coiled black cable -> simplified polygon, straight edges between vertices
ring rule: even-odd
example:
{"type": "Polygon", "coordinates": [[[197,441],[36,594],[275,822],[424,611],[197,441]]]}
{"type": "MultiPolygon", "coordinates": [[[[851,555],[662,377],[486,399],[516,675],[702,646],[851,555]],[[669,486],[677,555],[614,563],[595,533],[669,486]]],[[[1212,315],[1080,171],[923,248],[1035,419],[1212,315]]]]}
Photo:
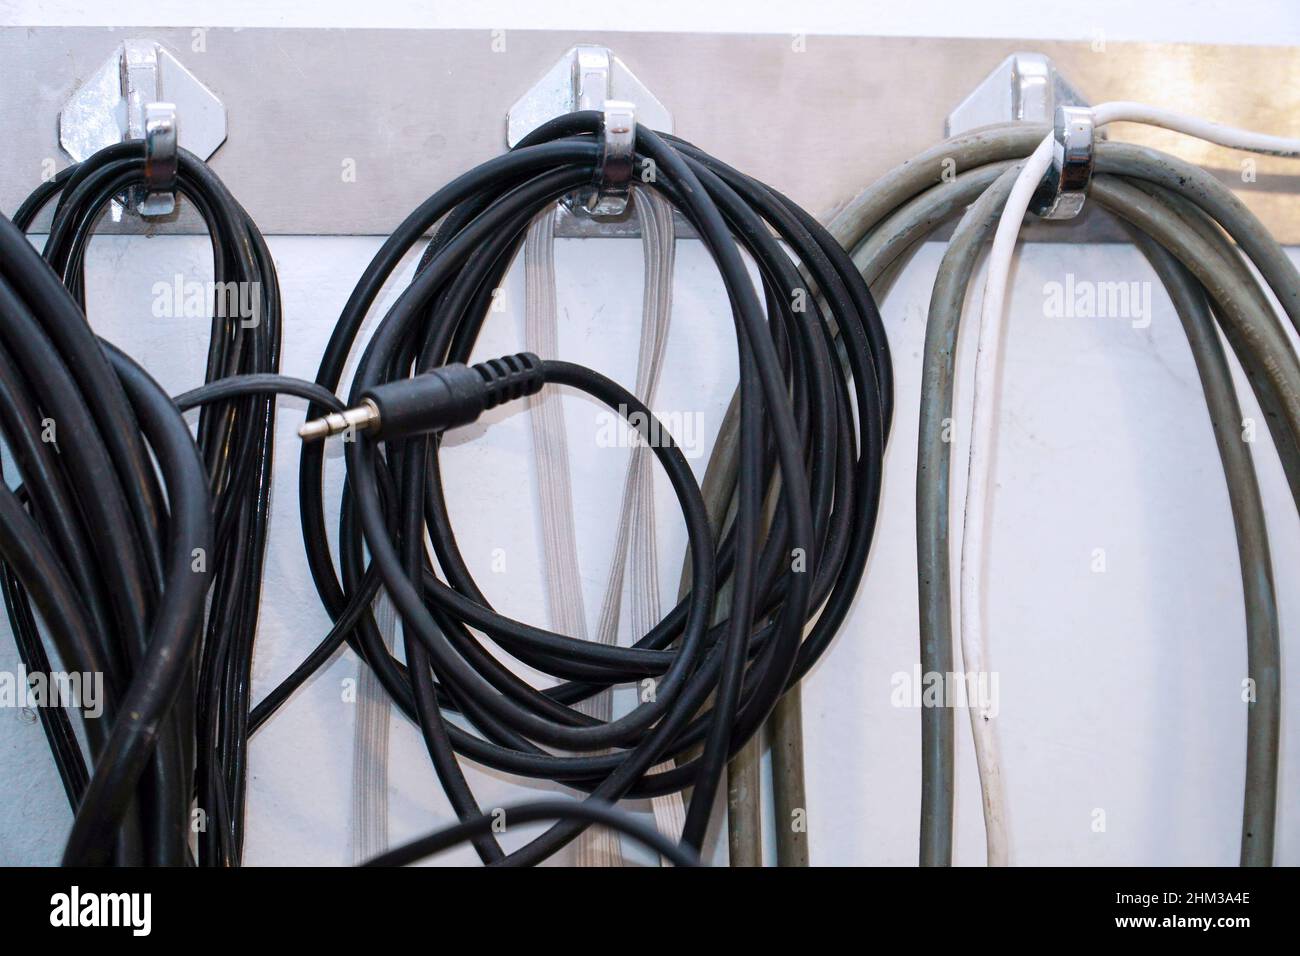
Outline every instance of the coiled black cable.
{"type": "MultiPolygon", "coordinates": [[[[731,525],[710,527],[694,478],[669,441],[654,448],[678,494],[688,524],[692,585],[684,599],[632,647],[611,647],[580,641],[506,618],[491,608],[461,558],[442,493],[437,436],[421,435],[374,442],[362,431],[347,448],[348,478],[339,516],[340,567],[336,569],[327,542],[321,446],[304,446],[299,492],[304,541],[316,586],[337,627],[311,658],[318,664],[345,638],[376,672],[395,701],[420,725],[439,777],[463,823],[480,815],[457,761],[458,753],[500,771],[563,783],[604,802],[694,788],[682,843],[699,850],[725,760],[757,730],[783,692],[815,663],[841,624],[865,566],[879,501],[881,460],[892,406],[888,350],[871,295],[845,254],[813,219],[784,197],[683,142],[638,127],[636,163],[645,187],[659,190],[692,224],[717,263],[733,307],[740,362],[740,460],[731,525]],[[582,715],[571,705],[611,686],[650,679],[657,683],[654,699],[607,724],[582,715]],[[403,617],[406,667],[386,651],[369,610],[377,573],[403,617]],[[524,663],[564,682],[540,692],[498,663],[475,632],[524,663]],[[742,250],[758,264],[766,310],[746,270],[742,250]],[[729,611],[715,619],[714,599],[721,583],[730,585],[729,611]],[[446,722],[442,711],[459,712],[474,730],[446,722]],[[669,757],[679,762],[671,772],[647,773],[669,757]],[[773,504],[771,525],[763,524],[764,498],[773,504]]],[[[402,256],[441,220],[415,276],[361,353],[351,392],[354,406],[367,389],[468,359],[497,288],[535,214],[598,175],[601,115],[583,111],[546,123],[514,150],[461,176],[424,203],[396,230],[363,274],[330,340],[316,382],[331,393],[338,388],[366,314],[402,256]]],[[[566,818],[507,857],[491,832],[475,832],[474,844],[484,862],[536,863],[570,841],[590,821],[566,818]]],[[[650,414],[627,390],[589,369],[550,361],[546,380],[584,390],[618,410],[650,414]]],[[[311,673],[306,663],[289,682],[311,673]]],[[[314,403],[314,414],[336,410],[314,403]]]]}
{"type": "Polygon", "coordinates": [[[510,824],[523,824],[550,819],[575,819],[607,826],[633,838],[653,850],[678,867],[692,867],[700,865],[697,856],[628,814],[619,811],[611,805],[592,799],[583,801],[545,800],[504,808],[449,827],[386,852],[365,864],[369,866],[398,866],[412,863],[464,842],[474,835],[489,833],[495,824],[506,821],[510,824]]]}
{"type": "MultiPolygon", "coordinates": [[[[237,865],[242,849],[250,679],[267,533],[275,408],[273,398],[263,392],[246,393],[205,406],[198,420],[198,441],[214,500],[214,547],[193,559],[213,569],[213,587],[196,671],[184,675],[183,705],[165,739],[183,783],[185,813],[157,816],[178,832],[168,834],[168,853],[156,862],[181,863],[188,857],[190,768],[196,768],[197,806],[207,818],[199,830],[199,862],[220,865],[237,865]]],[[[206,376],[208,382],[278,371],[281,342],[281,305],[274,265],[264,240],[250,218],[206,164],[181,149],[176,187],[208,225],[213,254],[214,295],[206,376]]],[[[112,146],[65,170],[35,191],[15,214],[15,224],[25,231],[45,204],[59,197],[43,254],[85,312],[85,251],[96,224],[112,200],[144,185],[144,144],[136,140],[112,146]]],[[[52,727],[61,774],[74,808],[85,798],[84,773],[62,723],[52,727]]],[[[4,574],[6,604],[19,643],[39,667],[39,639],[10,574],[4,574]]],[[[90,603],[99,635],[112,634],[101,604],[144,587],[126,576],[133,564],[123,563],[118,580],[109,579],[90,603]]],[[[127,499],[138,523],[158,511],[160,504],[142,493],[127,499]]],[[[79,582],[88,586],[92,579],[84,568],[79,582]]],[[[148,488],[140,473],[135,485],[148,488]]]]}
{"type": "Polygon", "coordinates": [[[63,783],[77,810],[63,860],[70,863],[170,864],[186,860],[191,783],[186,760],[186,684],[199,640],[210,572],[193,559],[212,548],[212,504],[203,467],[185,421],[165,393],[128,357],[97,340],[73,298],[16,226],[0,215],[0,383],[0,424],[23,481],[17,492],[0,482],[0,553],[5,563],[5,593],[25,667],[49,667],[36,624],[37,613],[64,669],[104,677],[103,715],[83,721],[90,756],[89,771],[65,709],[40,708],[63,783]]]}
{"type": "MultiPolygon", "coordinates": [[[[215,581],[198,674],[183,665],[150,686],[174,707],[151,756],[138,746],[123,759],[111,738],[94,747],[88,773],[70,729],[53,716],[46,728],[69,794],[80,809],[67,860],[99,862],[109,846],[119,862],[183,862],[187,850],[174,822],[185,818],[191,792],[186,771],[196,759],[199,803],[216,823],[200,841],[200,863],[238,863],[246,737],[346,640],[376,672],[398,705],[421,726],[432,761],[462,824],[413,844],[388,863],[471,838],[485,863],[538,863],[596,821],[639,835],[607,807],[617,800],[694,787],[678,863],[696,859],[725,761],[758,729],[784,691],[813,666],[841,624],[865,566],[878,507],[881,463],[892,407],[888,350],[873,301],[849,259],[814,220],[784,197],[677,139],[638,129],[637,161],[646,187],[657,189],[689,219],[715,258],[733,306],[740,363],[738,467],[729,519],[711,520],[693,473],[661,425],[628,390],[592,370],[562,362],[540,363],[544,381],[583,390],[635,422],[668,474],[688,525],[690,587],[679,604],[631,648],[590,644],[509,619],[492,610],[461,559],[441,490],[437,434],[360,435],[348,448],[348,480],[339,509],[340,568],[327,545],[320,446],[304,446],[299,504],[309,565],[335,626],[309,658],[249,716],[247,692],[265,522],[274,392],[307,397],[315,414],[342,409],[335,395],[368,309],[402,256],[438,223],[419,270],[359,357],[352,399],[468,358],[497,288],[535,213],[598,176],[601,117],[580,112],[546,124],[515,150],[460,177],[418,208],[388,241],[363,275],[331,339],[314,386],[274,374],[279,348],[279,308],[270,256],[252,224],[201,163],[183,154],[179,187],[210,223],[217,281],[263,281],[263,326],[214,323],[208,383],[154,409],[156,393],[126,357],[106,346],[124,386],[152,415],[141,423],[150,446],[175,435],[179,409],[202,406],[198,444],[215,495],[215,581]],[[481,815],[457,762],[460,755],[519,776],[554,780],[591,796],[582,806],[528,805],[520,819],[557,819],[553,828],[507,857],[481,815]],[[615,684],[654,680],[653,699],[609,723],[593,720],[571,706],[615,684]],[[386,651],[369,609],[381,585],[393,597],[406,627],[405,665],[386,651]],[[542,691],[518,678],[481,644],[480,634],[520,661],[563,681],[542,691]],[[153,786],[135,799],[127,789],[145,752],[153,786]],[[764,301],[748,276],[743,253],[758,263],[764,301]],[[446,722],[443,712],[459,712],[471,729],[446,722]],[[668,757],[678,762],[669,772],[648,773],[668,757]],[[184,810],[161,815],[151,801],[184,810]]],[[[133,678],[135,661],[107,635],[140,633],[149,619],[148,584],[162,579],[161,559],[126,534],[172,501],[137,467],[105,540],[69,541],[71,573],[61,576],[37,547],[20,560],[11,546],[24,511],[0,502],[5,591],[20,646],[35,660],[42,651],[27,596],[42,610],[80,589],[86,617],[65,622],[66,642],[117,682],[133,678]],[[94,563],[71,546],[91,547],[143,551],[137,561],[94,563]]],[[[125,145],[107,150],[38,190],[18,214],[24,226],[55,193],[62,193],[45,255],[74,294],[82,297],[85,240],[108,201],[141,181],[141,148],[125,145]]],[[[57,521],[71,513],[54,479],[33,470],[20,501],[57,521]]],[[[135,426],[114,433],[105,463],[120,468],[142,460],[135,426]]]]}

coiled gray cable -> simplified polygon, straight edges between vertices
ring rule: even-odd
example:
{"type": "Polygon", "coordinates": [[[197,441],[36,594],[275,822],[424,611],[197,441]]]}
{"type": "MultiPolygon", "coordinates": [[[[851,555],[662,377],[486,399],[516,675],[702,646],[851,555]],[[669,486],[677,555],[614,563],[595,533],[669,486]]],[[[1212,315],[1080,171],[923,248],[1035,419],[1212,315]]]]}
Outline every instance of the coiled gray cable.
{"type": "MultiPolygon", "coordinates": [[[[1271,863],[1276,802],[1280,688],[1277,610],[1259,492],[1249,450],[1240,439],[1241,415],[1223,351],[1209,323],[1213,316],[1243,367],[1269,426],[1295,500],[1300,508],[1300,364],[1279,321],[1243,259],[1251,261],[1294,325],[1300,330],[1300,277],[1284,252],[1238,198],[1201,169],[1153,150],[1117,143],[1101,143],[1092,191],[1095,202],[1125,222],[1171,295],[1196,360],[1229,489],[1246,603],[1248,671],[1256,689],[1248,713],[1241,861],[1245,866],[1271,863]]],[[[949,511],[950,443],[944,438],[952,413],[957,337],[969,282],[1023,160],[1047,134],[1042,126],[1017,124],[980,130],[941,143],[896,168],[855,198],[829,225],[880,300],[916,246],[945,222],[966,210],[949,243],[932,292],[924,352],[917,474],[917,526],[920,656],[923,673],[953,671],[949,511]]],[[[922,708],[922,784],[920,863],[947,866],[952,855],[954,721],[950,708],[922,708]]],[[[734,462],[716,454],[712,467],[734,469],[734,462]]],[[[735,430],[734,416],[728,415],[719,442],[735,430]]]]}
{"type": "MultiPolygon", "coordinates": [[[[1150,237],[1141,248],[1163,247],[1187,272],[1181,275],[1166,258],[1153,253],[1153,267],[1169,288],[1195,353],[1230,490],[1247,608],[1248,668],[1257,693],[1248,707],[1247,764],[1242,835],[1243,864],[1271,862],[1276,794],[1279,699],[1277,616],[1258,490],[1248,451],[1239,440],[1240,412],[1219,359],[1221,350],[1207,345],[1202,312],[1206,293],[1187,287],[1190,280],[1209,292],[1216,316],[1244,368],[1268,419],[1289,480],[1295,491],[1296,386],[1300,384],[1300,364],[1259,288],[1223,235],[1189,212],[1190,203],[1218,222],[1255,264],[1294,321],[1300,278],[1278,247],[1240,201],[1202,170],[1157,152],[1123,144],[1100,143],[1092,195],[1098,204],[1150,237]]],[[[918,545],[923,669],[945,670],[952,654],[947,501],[950,445],[943,440],[943,421],[951,416],[954,354],[961,307],[980,250],[996,221],[1015,173],[1002,170],[958,225],[939,273],[931,303],[922,385],[923,401],[918,460],[918,545]]],[[[923,221],[953,199],[931,194],[978,182],[980,165],[997,167],[1029,153],[1045,131],[1012,127],[982,131],[930,150],[931,163],[949,159],[960,173],[952,182],[933,186],[886,223],[863,273],[893,259],[917,240],[923,221]]],[[[951,859],[952,723],[950,710],[926,714],[922,828],[922,863],[947,863],[951,859]]],[[[894,173],[893,182],[911,190],[925,186],[924,163],[894,173]]],[[[889,204],[874,195],[854,205],[870,217],[889,204]]],[[[841,236],[851,233],[851,223],[839,223],[841,236]]]]}

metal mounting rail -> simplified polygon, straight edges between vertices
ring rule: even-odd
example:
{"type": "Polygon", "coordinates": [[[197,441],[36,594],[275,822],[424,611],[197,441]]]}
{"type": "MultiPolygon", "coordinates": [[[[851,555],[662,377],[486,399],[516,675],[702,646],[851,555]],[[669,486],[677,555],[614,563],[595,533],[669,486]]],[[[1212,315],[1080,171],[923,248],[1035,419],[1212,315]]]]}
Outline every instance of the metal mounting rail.
{"type": "MultiPolygon", "coordinates": [[[[787,194],[820,217],[827,217],[882,173],[941,140],[946,119],[1009,55],[1028,49],[1045,56],[1095,102],[1125,98],[1176,107],[1194,101],[1205,117],[1286,136],[1300,136],[1300,48],[1250,46],[1107,43],[1103,52],[1088,43],[969,39],[525,31],[226,29],[151,28],[144,34],[209,88],[229,114],[229,137],[210,162],[267,234],[387,234],[441,184],[502,151],[504,116],[566,52],[580,43],[609,48],[661,103],[671,104],[674,132],[787,194]]],[[[0,98],[0,207],[10,213],[42,179],[72,160],[59,141],[59,113],[121,43],[139,38],[141,30],[51,27],[0,29],[0,61],[6,65],[0,98]]],[[[1293,161],[1241,155],[1164,131],[1119,125],[1111,137],[1156,146],[1215,171],[1284,243],[1300,244],[1300,177],[1293,161]]],[[[145,223],[134,216],[104,227],[121,231],[202,232],[202,225],[182,198],[174,216],[145,223]]],[[[1047,239],[1122,238],[1112,223],[1085,210],[1074,229],[1043,227],[1030,235],[1047,239]]],[[[611,235],[605,224],[573,215],[573,234],[611,235]]],[[[195,122],[183,104],[177,103],[182,147],[195,122]]],[[[165,95],[172,101],[166,61],[162,73],[165,95]]]]}

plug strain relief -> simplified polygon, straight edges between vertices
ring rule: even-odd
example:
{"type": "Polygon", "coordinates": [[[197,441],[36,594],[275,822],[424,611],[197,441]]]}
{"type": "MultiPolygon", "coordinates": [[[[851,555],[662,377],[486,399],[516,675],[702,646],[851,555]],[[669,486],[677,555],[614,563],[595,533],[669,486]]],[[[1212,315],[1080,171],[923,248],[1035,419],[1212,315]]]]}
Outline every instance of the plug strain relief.
{"type": "Polygon", "coordinates": [[[472,366],[473,370],[481,376],[486,387],[484,410],[539,392],[544,384],[543,363],[537,355],[528,351],[492,359],[472,366]]]}

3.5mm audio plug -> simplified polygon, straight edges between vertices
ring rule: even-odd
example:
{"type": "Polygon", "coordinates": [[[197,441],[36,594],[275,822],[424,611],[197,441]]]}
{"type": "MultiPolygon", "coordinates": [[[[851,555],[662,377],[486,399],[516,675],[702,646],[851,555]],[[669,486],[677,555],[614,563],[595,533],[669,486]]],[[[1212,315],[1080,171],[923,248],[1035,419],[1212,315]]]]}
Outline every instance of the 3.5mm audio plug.
{"type": "Polygon", "coordinates": [[[545,382],[542,361],[533,353],[523,352],[490,360],[470,366],[459,363],[449,364],[411,378],[392,381],[364,390],[356,407],[305,422],[298,431],[303,441],[312,441],[353,430],[366,432],[379,441],[417,434],[435,432],[475,422],[485,410],[539,391],[545,382]]]}

